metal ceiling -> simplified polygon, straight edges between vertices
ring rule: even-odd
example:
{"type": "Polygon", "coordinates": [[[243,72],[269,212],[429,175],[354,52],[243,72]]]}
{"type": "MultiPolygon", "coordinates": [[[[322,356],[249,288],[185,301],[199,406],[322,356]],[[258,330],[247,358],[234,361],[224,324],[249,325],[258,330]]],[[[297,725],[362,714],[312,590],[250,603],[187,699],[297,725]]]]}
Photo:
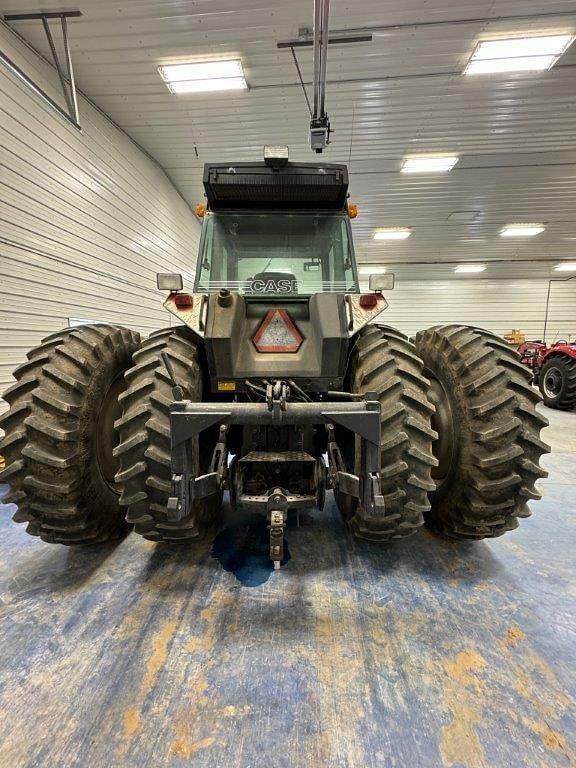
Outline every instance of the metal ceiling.
{"type": "MultiPolygon", "coordinates": [[[[453,261],[495,261],[481,277],[546,276],[560,259],[576,260],[576,42],[550,72],[467,77],[460,74],[478,40],[523,32],[576,32],[576,0],[354,0],[332,0],[330,31],[373,32],[373,42],[329,46],[327,100],[334,135],[321,160],[348,162],[351,174],[351,194],[361,211],[354,225],[360,262],[394,264],[395,272],[415,277],[452,275],[453,261]],[[405,175],[398,172],[404,155],[422,152],[459,153],[460,161],[448,175],[405,175]],[[498,233],[505,222],[545,222],[546,232],[528,240],[501,238],[498,233]],[[402,242],[373,242],[372,235],[376,227],[412,226],[412,237],[402,242]],[[457,221],[462,210],[475,212],[474,222],[457,221]],[[421,262],[441,262],[434,268],[421,262]]],[[[312,27],[313,0],[60,0],[59,10],[81,10],[83,18],[70,22],[72,51],[78,87],[163,166],[191,206],[202,199],[201,170],[204,161],[259,160],[265,143],[289,143],[292,159],[314,161],[307,144],[308,112],[289,49],[277,49],[277,42],[297,38],[300,27],[312,27]],[[249,85],[248,92],[172,96],[159,76],[156,66],[201,57],[223,57],[240,55],[249,85]]],[[[45,56],[49,54],[41,23],[23,22],[10,25],[45,56]]],[[[297,48],[298,61],[310,90],[313,76],[312,48],[297,48]]],[[[22,0],[0,0],[1,14],[22,10],[22,0]]],[[[43,0],[29,1],[25,10],[48,9],[43,0]]]]}

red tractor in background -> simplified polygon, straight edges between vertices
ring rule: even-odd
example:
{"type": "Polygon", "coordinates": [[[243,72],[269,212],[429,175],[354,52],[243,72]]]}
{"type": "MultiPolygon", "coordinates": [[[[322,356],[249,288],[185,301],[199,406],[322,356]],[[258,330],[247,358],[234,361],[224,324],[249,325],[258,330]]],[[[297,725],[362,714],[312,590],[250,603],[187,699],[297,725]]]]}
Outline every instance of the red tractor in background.
{"type": "Polygon", "coordinates": [[[567,410],[576,407],[576,342],[569,342],[565,340],[558,341],[548,347],[544,341],[525,341],[518,348],[522,363],[532,370],[534,377],[534,382],[540,389],[545,405],[553,408],[567,410]]]}

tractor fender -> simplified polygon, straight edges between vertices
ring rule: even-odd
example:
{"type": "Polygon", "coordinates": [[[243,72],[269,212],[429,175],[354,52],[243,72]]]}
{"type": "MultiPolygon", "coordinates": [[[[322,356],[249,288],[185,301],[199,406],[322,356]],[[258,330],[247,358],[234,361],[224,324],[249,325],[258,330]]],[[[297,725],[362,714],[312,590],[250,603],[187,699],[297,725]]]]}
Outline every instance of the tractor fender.
{"type": "Polygon", "coordinates": [[[349,336],[352,337],[384,311],[388,307],[388,303],[384,296],[380,293],[370,293],[366,294],[346,294],[345,297],[349,336]]]}
{"type": "Polygon", "coordinates": [[[543,353],[540,360],[540,367],[552,357],[564,357],[570,359],[576,359],[576,347],[567,344],[553,347],[550,348],[543,353]]]}
{"type": "Polygon", "coordinates": [[[163,305],[169,312],[177,318],[193,332],[197,340],[202,340],[204,336],[208,298],[208,294],[198,293],[187,294],[174,292],[168,296],[163,305]]]}

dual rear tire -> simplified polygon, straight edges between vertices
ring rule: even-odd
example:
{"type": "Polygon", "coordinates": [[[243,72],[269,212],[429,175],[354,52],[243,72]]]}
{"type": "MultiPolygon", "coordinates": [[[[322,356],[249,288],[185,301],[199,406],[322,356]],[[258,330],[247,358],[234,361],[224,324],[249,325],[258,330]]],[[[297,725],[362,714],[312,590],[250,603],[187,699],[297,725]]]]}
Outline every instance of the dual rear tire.
{"type": "MultiPolygon", "coordinates": [[[[534,484],[547,473],[539,466],[540,456],[549,449],[540,439],[540,430],[548,422],[535,410],[540,398],[530,385],[530,373],[518,361],[514,351],[495,335],[474,327],[454,325],[439,326],[418,333],[413,345],[399,332],[387,327],[372,325],[360,331],[350,362],[347,385],[352,392],[376,391],[381,404],[382,422],[382,485],[387,513],[377,529],[366,529],[351,498],[337,494],[337,504],[355,534],[375,541],[407,536],[425,522],[433,530],[453,538],[476,539],[497,537],[518,526],[518,519],[530,515],[527,501],[541,497],[534,484]]],[[[348,457],[348,467],[360,468],[357,449],[354,458],[348,457]]]]}
{"type": "MultiPolygon", "coordinates": [[[[166,519],[166,503],[171,491],[169,407],[171,384],[161,353],[167,353],[179,382],[189,400],[201,400],[202,379],[196,346],[188,329],[180,327],[158,331],[141,344],[139,333],[111,325],[88,325],[51,334],[28,354],[28,361],[14,371],[17,383],[3,394],[10,407],[0,422],[5,434],[0,446],[7,465],[0,475],[0,482],[10,484],[2,503],[17,503],[14,521],[27,523],[27,532],[51,543],[86,544],[118,538],[134,524],[136,531],[151,540],[188,540],[200,537],[218,523],[222,495],[198,501],[191,515],[175,524],[166,519]]],[[[211,459],[210,445],[203,445],[203,459],[211,459]]]]}

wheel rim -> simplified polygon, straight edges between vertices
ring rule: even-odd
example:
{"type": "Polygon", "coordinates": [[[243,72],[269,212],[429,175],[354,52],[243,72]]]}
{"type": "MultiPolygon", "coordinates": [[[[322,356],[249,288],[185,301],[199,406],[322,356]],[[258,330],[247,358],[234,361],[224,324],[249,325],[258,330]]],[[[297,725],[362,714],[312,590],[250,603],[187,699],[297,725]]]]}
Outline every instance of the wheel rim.
{"type": "Polygon", "coordinates": [[[559,368],[554,366],[547,369],[547,370],[543,379],[543,385],[544,393],[548,399],[552,399],[556,398],[560,394],[562,386],[562,374],[559,368]]]}
{"type": "Polygon", "coordinates": [[[450,399],[447,392],[442,383],[427,372],[430,379],[429,399],[435,407],[435,412],[432,416],[432,426],[438,434],[438,439],[433,442],[432,450],[435,457],[438,461],[438,466],[432,468],[431,475],[436,484],[437,488],[441,488],[452,469],[455,458],[456,438],[454,424],[454,415],[450,399]]]}
{"type": "Polygon", "coordinates": [[[115,482],[115,476],[119,468],[119,460],[112,454],[119,440],[118,435],[114,427],[114,422],[121,417],[121,408],[118,398],[126,386],[123,377],[118,377],[110,386],[103,399],[100,407],[96,429],[96,455],[99,472],[103,480],[113,492],[119,494],[120,490],[115,482]]]}

